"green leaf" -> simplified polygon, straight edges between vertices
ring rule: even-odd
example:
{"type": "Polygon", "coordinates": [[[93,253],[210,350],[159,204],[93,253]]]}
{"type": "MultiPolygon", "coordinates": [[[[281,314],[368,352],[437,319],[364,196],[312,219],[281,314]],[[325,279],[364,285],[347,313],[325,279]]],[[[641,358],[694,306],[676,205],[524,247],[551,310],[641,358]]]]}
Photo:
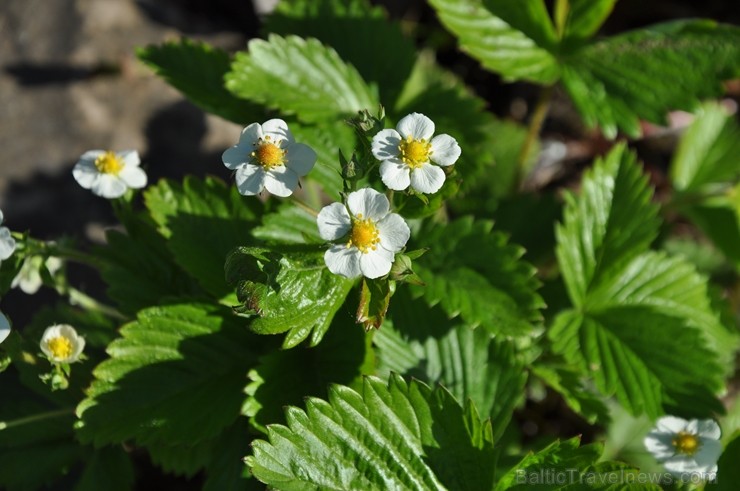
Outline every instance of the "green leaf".
{"type": "Polygon", "coordinates": [[[324,242],[319,236],[316,218],[304,209],[297,206],[293,203],[286,203],[279,206],[276,212],[263,215],[263,221],[261,225],[253,229],[252,234],[257,238],[270,243],[281,244],[315,244],[324,242]]]}
{"type": "Polygon", "coordinates": [[[322,44],[316,39],[304,39],[294,36],[283,37],[271,34],[267,40],[254,39],[249,42],[248,52],[237,53],[232,69],[226,76],[226,86],[233,93],[240,97],[265,104],[288,115],[294,114],[303,122],[319,122],[353,114],[363,109],[373,110],[379,105],[376,88],[368,86],[354,67],[345,63],[333,49],[322,44]]]}
{"type": "Polygon", "coordinates": [[[311,347],[317,345],[327,331],[336,312],[340,308],[353,285],[352,281],[331,273],[325,266],[322,251],[314,248],[285,254],[275,249],[240,247],[229,255],[226,265],[227,281],[237,284],[237,294],[246,314],[255,315],[248,328],[259,334],[276,334],[288,331],[282,347],[292,348],[310,336],[311,347]]]}
{"type": "Polygon", "coordinates": [[[662,405],[689,395],[693,397],[692,405],[682,408],[686,413],[695,412],[709,414],[708,408],[721,412],[722,406],[711,393],[722,387],[721,368],[717,363],[715,354],[707,349],[699,331],[691,328],[680,318],[659,313],[648,307],[620,307],[604,310],[584,316],[575,311],[566,311],[558,316],[548,334],[553,343],[553,349],[593,378],[598,389],[606,395],[615,395],[622,405],[634,414],[646,413],[654,419],[663,413],[662,405]]]}
{"type": "Polygon", "coordinates": [[[261,107],[238,98],[224,88],[224,76],[229,71],[231,62],[229,55],[224,51],[200,42],[183,39],[177,42],[169,42],[159,46],[149,46],[137,50],[137,56],[160,76],[181,92],[190,100],[204,110],[243,125],[262,118],[265,110],[261,107]]]}
{"type": "Polygon", "coordinates": [[[283,35],[294,34],[305,38],[312,37],[335,49],[341,58],[354,66],[366,81],[379,87],[381,101],[390,106],[396,99],[414,63],[416,54],[414,43],[404,35],[398,22],[388,19],[381,7],[375,7],[365,0],[297,0],[280,2],[277,9],[267,20],[264,28],[265,32],[283,35]],[[353,42],[346,42],[351,38],[353,42]]]}
{"type": "Polygon", "coordinates": [[[218,435],[222,429],[234,422],[239,414],[248,369],[257,362],[253,353],[259,341],[242,326],[242,322],[223,306],[190,304],[150,308],[140,312],[136,321],[121,328],[122,338],[113,342],[108,348],[110,359],[103,362],[94,370],[95,380],[77,409],[81,422],[78,434],[82,439],[96,444],[115,443],[131,439],[142,445],[164,443],[168,445],[185,444],[190,445],[218,435]]]}
{"type": "Polygon", "coordinates": [[[520,247],[509,244],[505,235],[492,230],[493,224],[488,221],[475,221],[469,216],[444,225],[429,225],[417,237],[423,237],[423,245],[431,250],[416,264],[416,270],[427,286],[411,288],[415,296],[423,296],[430,305],[440,304],[449,317],[461,316],[464,321],[474,327],[480,325],[490,332],[514,335],[525,335],[531,332],[531,323],[541,320],[540,308],[545,306],[536,291],[540,283],[535,277],[535,268],[521,259],[523,251],[520,247]]]}
{"type": "Polygon", "coordinates": [[[121,447],[107,447],[94,452],[87,462],[81,478],[74,491],[98,491],[102,489],[113,491],[125,491],[133,489],[134,481],[134,469],[130,458],[121,447]]]}
{"type": "Polygon", "coordinates": [[[245,418],[240,418],[236,424],[225,430],[221,438],[217,440],[211,453],[211,461],[207,464],[206,474],[207,478],[203,487],[203,491],[242,491],[262,489],[260,483],[250,475],[243,462],[243,458],[249,451],[248,425],[245,418]]]}
{"type": "Polygon", "coordinates": [[[652,194],[634,156],[624,145],[616,146],[606,157],[597,161],[594,166],[583,178],[581,196],[577,198],[572,194],[567,194],[563,223],[557,226],[556,233],[558,244],[556,251],[560,267],[572,302],[578,307],[585,303],[588,290],[601,282],[610,280],[614,270],[618,270],[638,254],[645,250],[655,238],[659,224],[657,216],[658,209],[651,201],[652,194]]]}
{"type": "Polygon", "coordinates": [[[607,137],[614,138],[619,128],[631,136],[638,136],[641,132],[639,120],[644,119],[660,124],[664,123],[667,111],[679,109],[692,111],[701,99],[722,95],[721,81],[736,77],[740,72],[740,28],[704,20],[690,20],[659,24],[592,43],[566,54],[563,60],[562,82],[588,125],[593,126],[598,124],[607,137]]]}
{"type": "Polygon", "coordinates": [[[544,364],[538,364],[531,367],[532,374],[543,381],[551,388],[560,394],[568,406],[587,421],[592,424],[596,423],[605,424],[609,422],[608,408],[600,397],[585,386],[579,372],[566,366],[558,365],[553,366],[544,364]]]}
{"type": "Polygon", "coordinates": [[[683,191],[695,190],[706,184],[737,180],[740,175],[740,128],[734,118],[720,105],[713,103],[703,106],[696,119],[684,134],[674,156],[671,167],[671,178],[676,189],[683,191]]]}
{"type": "Polygon", "coordinates": [[[390,280],[386,278],[373,279],[363,278],[361,286],[360,299],[356,316],[356,321],[364,326],[365,330],[373,329],[377,329],[381,327],[386,316],[392,294],[390,280]]]}
{"type": "MultiPolygon", "coordinates": [[[[703,203],[684,207],[681,211],[685,215],[704,232],[717,248],[721,250],[729,260],[733,262],[736,268],[740,269],[740,250],[737,246],[740,242],[740,211],[731,200],[731,196],[707,200],[703,203]]],[[[735,194],[738,191],[730,191],[735,194]]]]}
{"type": "Polygon", "coordinates": [[[340,384],[352,387],[361,386],[361,376],[374,373],[375,368],[373,352],[369,345],[369,337],[347,312],[334,317],[332,325],[318,346],[302,349],[276,350],[261,357],[258,365],[249,372],[250,384],[245,388],[248,396],[242,411],[250,420],[252,426],[263,432],[267,432],[267,425],[285,422],[283,409],[287,406],[301,406],[306,396],[326,398],[328,387],[332,384],[340,384]]]}
{"type": "Polygon", "coordinates": [[[415,380],[408,384],[395,375],[387,385],[379,379],[365,378],[361,394],[342,386],[333,386],[329,392],[329,402],[311,398],[306,401],[307,412],[294,408],[286,409],[287,426],[274,425],[269,427],[269,442],[258,440],[253,443],[254,454],[246,459],[255,477],[272,487],[286,490],[323,488],[336,489],[492,489],[494,456],[490,426],[480,421],[473,406],[462,409],[444,389],[432,390],[415,380]]]}
{"type": "Polygon", "coordinates": [[[571,40],[580,41],[585,40],[595,34],[612,11],[617,0],[566,0],[562,3],[568,4],[568,9],[564,33],[566,42],[571,40]]]}
{"type": "Polygon", "coordinates": [[[557,44],[557,35],[546,6],[544,0],[483,0],[486,8],[509,25],[534,41],[538,45],[552,52],[557,44]]]}
{"type": "MultiPolygon", "coordinates": [[[[546,84],[554,83],[559,78],[559,70],[554,56],[523,31],[509,24],[501,18],[494,15],[484,7],[483,0],[430,0],[430,4],[436,11],[442,24],[459,38],[460,48],[478,61],[486,68],[501,74],[507,81],[524,80],[546,84]]],[[[533,26],[532,32],[542,34],[535,37],[553,40],[550,28],[533,26]]],[[[505,8],[515,13],[519,10],[513,2],[507,0],[505,8]]],[[[494,12],[495,2],[488,2],[487,6],[494,12]]],[[[522,18],[522,24],[527,25],[527,19],[522,18]]],[[[531,15],[539,15],[534,9],[531,15]]],[[[520,0],[516,3],[526,3],[520,0]]]]}
{"type": "Polygon", "coordinates": [[[259,200],[246,198],[240,195],[235,186],[228,186],[218,179],[209,177],[203,180],[190,176],[185,178],[182,186],[172,181],[162,180],[155,186],[148,188],[144,195],[146,204],[152,217],[159,226],[159,231],[166,239],[166,245],[179,266],[193,277],[210,294],[230,305],[236,302],[232,289],[225,280],[224,265],[228,253],[236,247],[252,242],[251,233],[263,208],[259,200]]]}
{"type": "Polygon", "coordinates": [[[718,465],[717,477],[716,481],[710,483],[704,488],[708,491],[733,491],[740,479],[740,469],[737,464],[740,460],[740,435],[738,435],[728,444],[719,460],[718,465]]]}

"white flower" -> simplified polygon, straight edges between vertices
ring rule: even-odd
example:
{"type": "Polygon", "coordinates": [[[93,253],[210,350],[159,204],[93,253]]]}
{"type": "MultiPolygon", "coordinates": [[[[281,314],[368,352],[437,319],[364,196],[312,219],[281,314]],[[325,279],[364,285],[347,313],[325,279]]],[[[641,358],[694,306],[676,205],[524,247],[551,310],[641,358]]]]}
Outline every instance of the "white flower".
{"type": "Polygon", "coordinates": [[[445,180],[445,173],[439,166],[445,167],[454,164],[461,154],[461,149],[454,138],[446,134],[438,135],[432,139],[435,129],[434,122],[423,114],[413,113],[401,119],[395,130],[391,129],[382,130],[372,139],[372,152],[376,159],[381,160],[380,173],[383,183],[393,190],[404,190],[410,186],[417,191],[424,193],[435,193],[441,188],[445,180]]]}
{"type": "Polygon", "coordinates": [[[91,150],[83,154],[73,169],[73,175],[77,182],[85,189],[90,189],[98,196],[109,199],[118,198],[124,195],[128,188],[140,189],[147,185],[147,174],[139,167],[140,159],[137,151],[131,150],[115,153],[111,151],[97,150],[91,150]]]}
{"type": "Polygon", "coordinates": [[[644,438],[644,444],[648,451],[659,461],[663,463],[666,470],[679,477],[684,477],[688,479],[690,475],[700,475],[704,478],[713,478],[717,470],[717,462],[722,452],[722,447],[720,441],[721,431],[717,423],[712,420],[686,420],[672,416],[666,416],[657,420],[655,428],[644,438]]]}
{"type": "Polygon", "coordinates": [[[323,208],[318,215],[317,220],[320,236],[325,240],[337,240],[347,236],[347,242],[332,246],[325,254],[325,263],[332,273],[352,278],[362,275],[371,279],[380,277],[389,273],[396,253],[404,247],[410,236],[409,227],[400,215],[389,212],[390,204],[386,196],[372,189],[366,188],[348,194],[346,207],[341,203],[334,203],[323,208]]]}
{"type": "Polygon", "coordinates": [[[266,188],[268,192],[281,197],[289,197],[298,185],[298,178],[307,175],[313,167],[317,159],[315,151],[307,145],[296,142],[285,121],[278,119],[271,119],[262,124],[253,123],[243,129],[238,143],[224,152],[222,158],[224,165],[228,168],[236,171],[235,176],[237,186],[240,193],[249,196],[256,195],[266,188]]]}
{"type": "Polygon", "coordinates": [[[10,335],[11,329],[10,324],[7,318],[0,312],[0,344],[5,341],[5,339],[10,335]]]}
{"type": "Polygon", "coordinates": [[[42,351],[52,363],[72,363],[78,361],[85,345],[85,341],[75,330],[72,326],[65,324],[59,324],[48,327],[45,331],[41,339],[40,346],[42,351]]]}
{"type": "Polygon", "coordinates": [[[42,256],[28,256],[24,261],[20,270],[11,283],[11,288],[19,287],[24,292],[30,295],[34,294],[39,290],[43,283],[41,272],[41,268],[45,267],[52,276],[61,268],[62,262],[59,258],[53,257],[48,257],[45,262],[42,256]]]}
{"type": "MultiPolygon", "coordinates": [[[[15,239],[11,235],[10,230],[6,227],[0,227],[0,263],[4,260],[8,259],[14,252],[16,247],[16,243],[15,239]]],[[[1,209],[0,212],[0,223],[2,225],[4,217],[1,209]]]]}

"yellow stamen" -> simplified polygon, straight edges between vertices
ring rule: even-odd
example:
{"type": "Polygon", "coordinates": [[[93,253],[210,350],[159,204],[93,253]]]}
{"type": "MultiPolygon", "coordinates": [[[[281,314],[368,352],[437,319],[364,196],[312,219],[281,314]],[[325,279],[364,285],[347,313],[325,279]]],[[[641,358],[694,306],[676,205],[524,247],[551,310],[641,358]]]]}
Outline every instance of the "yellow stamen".
{"type": "Polygon", "coordinates": [[[251,157],[256,160],[259,165],[266,169],[271,169],[283,165],[285,162],[285,151],[283,150],[277,145],[271,142],[269,137],[265,137],[265,139],[260,139],[255,145],[257,146],[256,150],[251,153],[251,157]]]}
{"type": "Polygon", "coordinates": [[[686,455],[694,455],[701,445],[699,438],[695,435],[682,431],[677,434],[677,436],[673,439],[672,443],[678,453],[686,455]]]}
{"type": "Polygon", "coordinates": [[[52,354],[55,359],[65,359],[71,356],[73,351],[72,342],[67,338],[63,336],[59,336],[51,339],[47,343],[47,345],[52,354]]]}
{"type": "Polygon", "coordinates": [[[420,168],[423,164],[428,162],[430,157],[432,154],[431,143],[425,140],[413,140],[410,135],[409,137],[399,143],[399,149],[401,160],[413,169],[420,168]]]}
{"type": "Polygon", "coordinates": [[[98,156],[95,160],[94,164],[100,173],[118,175],[122,169],[124,165],[120,158],[112,151],[107,151],[102,155],[98,156]]]}
{"type": "Polygon", "coordinates": [[[357,219],[353,221],[350,237],[347,247],[357,247],[363,254],[367,253],[371,250],[376,250],[380,240],[377,228],[371,219],[362,219],[362,215],[358,215],[357,219]]]}

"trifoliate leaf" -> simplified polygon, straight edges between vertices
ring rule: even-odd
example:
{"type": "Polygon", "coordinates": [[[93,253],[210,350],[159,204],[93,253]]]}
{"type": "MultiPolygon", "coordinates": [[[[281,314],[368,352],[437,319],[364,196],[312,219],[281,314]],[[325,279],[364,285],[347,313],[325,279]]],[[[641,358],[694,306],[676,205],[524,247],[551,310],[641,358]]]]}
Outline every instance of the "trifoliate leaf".
{"type": "Polygon", "coordinates": [[[191,101],[206,111],[243,125],[262,118],[264,111],[262,107],[240,99],[224,88],[224,75],[229,71],[231,62],[229,55],[224,51],[201,42],[184,39],[177,42],[169,42],[159,46],[151,46],[137,50],[138,57],[171,85],[178,89],[191,101]]]}
{"type": "Polygon", "coordinates": [[[305,1],[281,1],[275,12],[268,17],[264,28],[265,32],[283,35],[293,34],[303,37],[312,37],[335,49],[341,58],[354,66],[366,81],[375,84],[379,89],[382,103],[388,105],[395,101],[414,63],[415,55],[415,48],[412,40],[404,36],[398,21],[388,19],[382,8],[373,6],[366,0],[315,0],[305,1]]]}
{"type": "Polygon", "coordinates": [[[520,259],[524,251],[519,247],[508,243],[505,235],[492,231],[493,223],[486,221],[475,221],[469,217],[460,219],[445,225],[430,225],[416,236],[424,238],[423,245],[430,248],[429,252],[416,263],[416,271],[425,283],[426,287],[413,287],[414,296],[422,295],[430,305],[439,304],[449,317],[459,316],[472,327],[480,325],[490,332],[514,335],[525,335],[531,332],[531,323],[541,319],[540,310],[544,305],[536,290],[539,285],[533,266],[520,259]]]}
{"type": "Polygon", "coordinates": [[[329,402],[311,398],[306,401],[306,412],[292,407],[286,410],[287,426],[273,425],[268,428],[269,441],[256,440],[253,444],[253,455],[246,460],[255,477],[272,487],[283,489],[445,489],[473,490],[492,489],[495,463],[490,426],[479,419],[473,406],[461,408],[444,388],[432,389],[414,380],[409,385],[397,376],[392,376],[388,385],[378,379],[366,377],[360,394],[344,386],[333,386],[329,392],[329,402]]]}
{"type": "MultiPolygon", "coordinates": [[[[683,395],[694,394],[694,406],[722,411],[722,406],[711,393],[722,387],[721,376],[722,369],[715,360],[716,356],[708,349],[699,331],[690,327],[680,318],[660,313],[649,307],[626,307],[609,308],[585,316],[575,311],[566,311],[558,316],[549,332],[555,351],[564,355],[567,361],[578,366],[594,380],[599,390],[606,395],[615,395],[622,405],[634,414],[646,413],[654,419],[663,413],[662,404],[683,395]]],[[[686,407],[685,411],[690,412],[692,408],[686,407]]]]}
{"type": "MultiPolygon", "coordinates": [[[[538,44],[537,39],[547,39],[550,45],[554,40],[554,33],[549,19],[542,18],[538,6],[533,4],[535,9],[529,12],[526,6],[521,9],[511,1],[486,3],[482,0],[430,0],[430,4],[436,11],[442,24],[459,38],[460,48],[478,61],[486,68],[501,74],[507,81],[526,80],[547,84],[555,82],[559,75],[556,60],[544,45],[538,44]],[[507,8],[515,24],[517,19],[523,30],[502,19],[503,10],[496,16],[487,9],[507,2],[507,8]],[[530,37],[525,31],[530,31],[535,38],[530,37]],[[535,25],[542,21],[542,26],[535,25]]],[[[516,0],[517,4],[533,3],[529,1],[516,0]]]]}
{"type": "Polygon", "coordinates": [[[260,340],[243,327],[243,322],[226,308],[213,305],[191,303],[150,308],[140,312],[137,320],[121,328],[122,338],[110,344],[107,351],[111,357],[94,370],[95,380],[77,409],[81,422],[78,436],[97,445],[132,439],[143,445],[163,442],[169,445],[190,444],[219,435],[222,429],[235,422],[244,398],[243,392],[247,372],[256,362],[255,351],[260,340]]]}
{"type": "Polygon", "coordinates": [[[639,120],[644,119],[660,124],[664,123],[667,112],[675,109],[694,110],[700,99],[722,95],[721,81],[740,75],[740,28],[704,20],[692,20],[663,23],[594,42],[564,55],[562,73],[563,84],[588,125],[593,126],[598,124],[608,137],[615,137],[619,128],[631,136],[638,136],[641,132],[639,120]]]}
{"type": "Polygon", "coordinates": [[[255,316],[248,327],[258,334],[275,334],[287,332],[283,347],[292,348],[310,336],[311,347],[317,345],[328,329],[335,314],[342,305],[354,282],[330,272],[324,265],[323,251],[312,248],[294,252],[282,252],[278,249],[239,247],[229,255],[226,265],[227,281],[237,285],[237,294],[243,306],[242,311],[246,314],[255,316]]]}
{"type": "Polygon", "coordinates": [[[267,41],[255,38],[249,42],[248,51],[237,53],[232,69],[226,76],[226,86],[233,93],[240,97],[265,104],[288,115],[294,114],[303,122],[314,122],[330,120],[353,114],[363,109],[374,110],[378,105],[377,89],[367,85],[355,68],[343,61],[333,48],[324,45],[315,39],[304,39],[294,36],[283,37],[271,34],[267,41]]]}
{"type": "Polygon", "coordinates": [[[224,267],[227,254],[237,246],[250,243],[252,229],[258,222],[258,218],[262,211],[262,205],[259,200],[247,199],[240,195],[235,186],[228,186],[218,179],[209,177],[203,180],[190,176],[180,185],[172,181],[162,180],[157,185],[148,188],[144,195],[146,204],[152,217],[159,226],[160,233],[167,239],[166,245],[179,266],[190,274],[208,293],[230,305],[236,302],[232,289],[225,280],[224,267]]]}
{"type": "Polygon", "coordinates": [[[590,171],[585,174],[580,197],[570,194],[566,195],[566,206],[562,225],[557,226],[556,233],[558,244],[556,251],[562,274],[573,304],[579,307],[585,303],[587,291],[601,282],[611,280],[610,271],[619,270],[636,255],[646,250],[657,234],[658,225],[657,208],[651,201],[652,194],[637,164],[635,156],[620,145],[610,152],[606,158],[598,160],[590,171]]]}

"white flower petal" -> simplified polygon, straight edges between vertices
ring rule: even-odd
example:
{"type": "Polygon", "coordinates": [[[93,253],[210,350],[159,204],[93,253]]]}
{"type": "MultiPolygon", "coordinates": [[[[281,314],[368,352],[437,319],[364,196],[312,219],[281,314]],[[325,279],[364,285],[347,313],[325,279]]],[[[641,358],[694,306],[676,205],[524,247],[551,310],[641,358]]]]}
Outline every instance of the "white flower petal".
{"type": "Polygon", "coordinates": [[[382,161],[380,167],[380,175],[383,182],[389,189],[399,191],[407,189],[411,183],[410,178],[410,168],[399,159],[392,158],[382,161]]]}
{"type": "Polygon", "coordinates": [[[652,431],[644,438],[643,443],[645,447],[657,460],[662,461],[672,457],[675,453],[675,448],[672,442],[675,436],[673,433],[668,433],[652,431]]]}
{"type": "Polygon", "coordinates": [[[702,470],[690,456],[681,454],[678,454],[666,460],[663,464],[665,469],[675,475],[680,476],[685,473],[691,473],[700,472],[702,470]]]}
{"type": "Polygon", "coordinates": [[[93,183],[91,189],[94,194],[107,199],[111,199],[118,198],[124,195],[127,189],[125,182],[117,176],[110,174],[101,173],[93,183]]]}
{"type": "Polygon", "coordinates": [[[395,129],[384,129],[379,132],[373,137],[371,145],[372,153],[375,158],[379,160],[384,160],[397,157],[399,156],[399,145],[401,141],[401,136],[395,129]]]}
{"type": "Polygon", "coordinates": [[[410,136],[412,139],[419,140],[429,140],[432,136],[434,134],[435,128],[433,121],[423,114],[417,113],[413,113],[406,116],[400,120],[397,126],[397,130],[404,139],[410,136]]]}
{"type": "Polygon", "coordinates": [[[0,312],[0,344],[9,336],[11,329],[10,324],[7,318],[0,312]]]}
{"type": "Polygon", "coordinates": [[[693,456],[699,466],[709,468],[716,465],[721,455],[723,450],[721,442],[716,439],[702,439],[700,447],[694,456],[693,456]]]}
{"type": "Polygon", "coordinates": [[[224,151],[222,155],[222,161],[227,168],[231,170],[235,170],[248,164],[252,160],[251,153],[254,148],[251,144],[247,146],[240,143],[224,151]]]}
{"type": "Polygon", "coordinates": [[[272,119],[262,124],[262,130],[265,136],[270,136],[273,142],[286,140],[288,144],[294,142],[294,138],[288,127],[287,123],[284,120],[275,118],[277,119],[272,119]]]}
{"type": "Polygon", "coordinates": [[[134,150],[125,150],[127,151],[118,152],[116,155],[123,163],[125,167],[138,167],[140,164],[140,158],[138,152],[134,150]]]}
{"type": "Polygon", "coordinates": [[[380,242],[381,246],[390,251],[395,253],[402,249],[407,242],[410,236],[410,230],[404,219],[399,214],[391,213],[381,220],[376,224],[379,234],[380,242]]]}
{"type": "Polygon", "coordinates": [[[721,436],[721,430],[718,424],[714,421],[710,419],[706,419],[704,420],[691,420],[688,425],[688,431],[699,436],[703,439],[708,439],[719,440],[721,436]]]}
{"type": "Polygon", "coordinates": [[[94,164],[95,160],[99,157],[107,153],[105,150],[95,149],[97,150],[91,150],[87,151],[80,157],[80,161],[87,161],[94,164]]]}
{"type": "Polygon", "coordinates": [[[75,335],[73,346],[73,352],[71,356],[66,360],[71,363],[77,361],[84,350],[85,344],[86,343],[84,338],[80,336],[75,335]]]}
{"type": "Polygon", "coordinates": [[[16,246],[16,241],[12,236],[10,230],[6,227],[0,227],[0,260],[4,260],[8,258],[12,255],[15,250],[16,246]]]}
{"type": "Polygon", "coordinates": [[[362,216],[363,219],[369,219],[375,221],[380,220],[388,214],[391,205],[385,195],[370,188],[364,188],[350,193],[347,199],[347,205],[351,214],[356,217],[362,216]]]}
{"type": "Polygon", "coordinates": [[[264,135],[262,127],[259,123],[252,123],[243,129],[240,135],[239,141],[237,146],[240,146],[246,149],[251,149],[255,143],[257,143],[259,139],[263,137],[264,135]]]}
{"type": "Polygon", "coordinates": [[[659,432],[676,434],[680,432],[685,430],[688,424],[688,421],[674,416],[663,416],[656,421],[655,427],[655,431],[659,431],[659,432]]]}
{"type": "Polygon", "coordinates": [[[255,195],[261,192],[264,187],[265,173],[262,167],[260,166],[248,164],[237,169],[235,175],[235,180],[240,194],[247,196],[255,195]]]}
{"type": "Polygon", "coordinates": [[[265,176],[264,185],[267,190],[274,195],[281,197],[286,197],[291,195],[298,184],[298,177],[296,173],[284,166],[282,166],[277,168],[267,171],[265,176]]]}
{"type": "Polygon", "coordinates": [[[145,187],[147,183],[147,176],[144,170],[137,166],[127,166],[122,169],[118,175],[121,180],[130,188],[139,189],[145,187]]]}
{"type": "Polygon", "coordinates": [[[436,193],[443,185],[446,177],[444,171],[439,167],[429,163],[425,163],[420,167],[411,171],[410,178],[411,187],[420,192],[427,194],[436,193]]]}
{"type": "Polygon", "coordinates": [[[341,203],[334,203],[324,207],[319,213],[317,219],[317,224],[321,238],[325,240],[337,240],[349,233],[351,226],[351,218],[345,206],[341,203]]]}
{"type": "Polygon", "coordinates": [[[353,247],[349,248],[344,245],[336,245],[325,252],[324,259],[328,268],[332,273],[349,278],[354,278],[361,275],[360,264],[360,257],[362,254],[357,248],[353,247]]]}
{"type": "Polygon", "coordinates": [[[389,273],[391,268],[394,257],[393,253],[381,247],[380,247],[375,250],[371,250],[366,253],[360,255],[360,269],[362,274],[368,278],[373,279],[381,277],[389,273]]]}
{"type": "Polygon", "coordinates": [[[441,166],[448,166],[454,164],[461,155],[461,149],[456,140],[452,137],[446,134],[442,134],[434,137],[431,141],[431,147],[432,153],[430,159],[434,162],[441,166]]]}
{"type": "Polygon", "coordinates": [[[287,160],[286,166],[294,172],[300,177],[308,174],[314,166],[317,160],[317,154],[312,148],[305,144],[299,143],[293,143],[285,148],[287,160]]]}
{"type": "Polygon", "coordinates": [[[78,161],[73,169],[73,176],[80,186],[86,189],[91,189],[100,174],[100,173],[94,164],[94,160],[82,159],[78,161]]]}

